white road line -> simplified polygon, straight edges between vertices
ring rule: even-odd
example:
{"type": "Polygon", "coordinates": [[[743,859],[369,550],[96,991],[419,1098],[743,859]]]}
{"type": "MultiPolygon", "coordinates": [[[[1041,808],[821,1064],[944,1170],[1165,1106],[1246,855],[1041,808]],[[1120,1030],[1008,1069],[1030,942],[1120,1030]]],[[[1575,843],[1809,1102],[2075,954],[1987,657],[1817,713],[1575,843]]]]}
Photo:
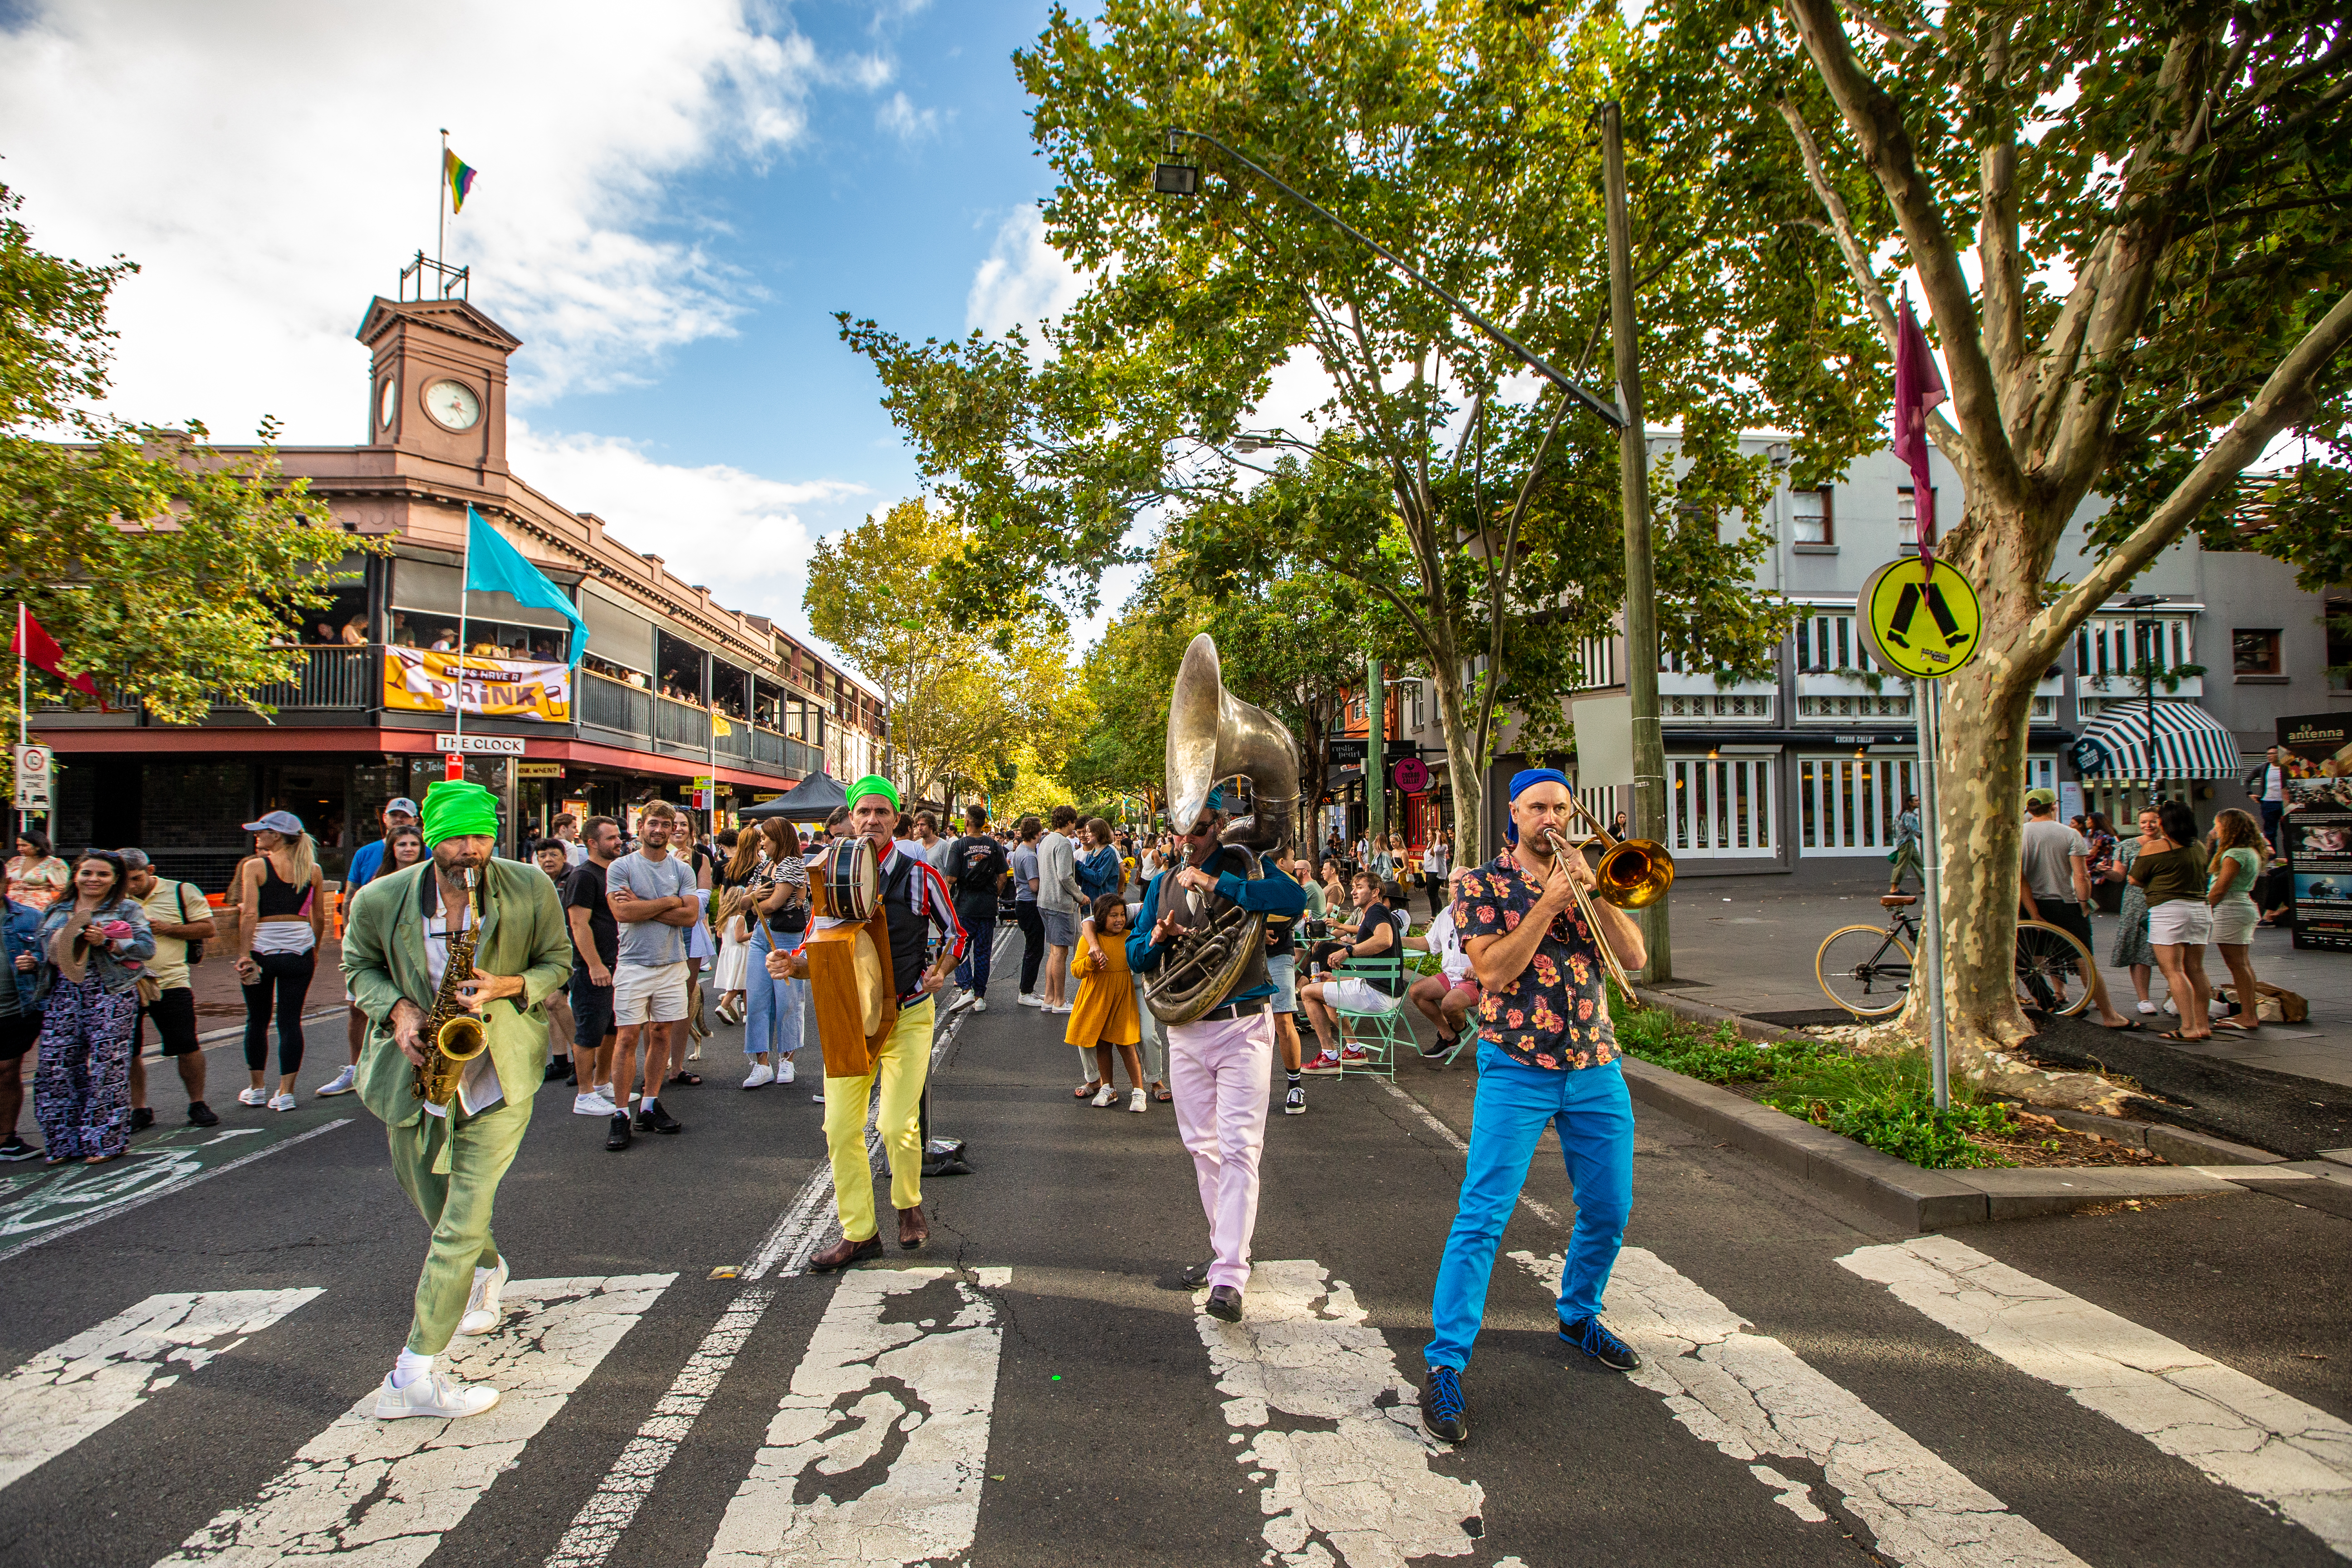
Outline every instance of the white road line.
{"type": "MultiPolygon", "coordinates": [[[[234,1170],[349,1124],[352,1119],[344,1118],[331,1121],[226,1163],[207,1168],[184,1166],[184,1173],[116,1202],[99,1196],[97,1209],[74,1220],[55,1226],[0,1252],[0,1262],[5,1262],[46,1243],[131,1211],[169,1194],[234,1170]]],[[[153,1174],[153,1168],[136,1164],[110,1168],[122,1175],[133,1176],[142,1183],[153,1174]]],[[[9,1220],[0,1218],[0,1235],[6,1234],[9,1220]]]]}
{"type": "Polygon", "coordinates": [[[5,1488],[142,1405],[150,1394],[175,1384],[183,1372],[194,1372],[323,1292],[316,1288],[268,1290],[236,1290],[152,1295],[122,1313],[46,1350],[0,1381],[0,1488],[5,1488]]]}
{"type": "Polygon", "coordinates": [[[1851,1272],[1885,1285],[1897,1299],[2021,1371],[2063,1388],[2077,1402],[2315,1533],[2339,1554],[2352,1557],[2352,1426],[2149,1330],[1943,1237],[1927,1236],[1907,1243],[1863,1247],[1838,1261],[1851,1272]]]}
{"type": "Polygon", "coordinates": [[[545,1568],[597,1568],[605,1562],[752,1331],[775,1297],[774,1288],[761,1285],[740,1293],[712,1327],[547,1560],[545,1568]]]}
{"type": "MultiPolygon", "coordinates": [[[[1466,1154],[1468,1147],[1466,1142],[1421,1101],[1389,1079],[1377,1080],[1392,1096],[1406,1105],[1411,1111],[1430,1129],[1456,1150],[1466,1154]]],[[[1568,1229],[1571,1223],[1549,1205],[1521,1194],[1518,1203],[1538,1219],[1558,1228],[1568,1229]]]]}
{"type": "MultiPolygon", "coordinates": [[[[1644,1248],[1622,1251],[1606,1295],[1609,1323],[1645,1358],[1630,1381],[1662,1396],[1678,1423],[1748,1468],[1798,1519],[1819,1523],[1830,1517],[1806,1483],[1788,1478],[1764,1461],[1778,1458],[1818,1466],[1844,1513],[1870,1531],[1877,1554],[1922,1568],[1982,1563],[2081,1566],[2081,1559],[1771,1337],[1753,1333],[1738,1314],[1644,1248]]],[[[1557,1292],[1561,1258],[1511,1255],[1551,1296],[1557,1292]]]]}
{"type": "Polygon", "coordinates": [[[225,1510],[189,1537],[163,1563],[208,1563],[225,1560],[246,1565],[347,1555],[362,1556],[370,1568],[415,1568],[427,1558],[672,1281],[675,1274],[513,1280],[506,1289],[507,1320],[492,1334],[454,1345],[450,1371],[468,1382],[486,1382],[502,1392],[500,1404],[481,1415],[452,1421],[416,1417],[384,1423],[373,1417],[374,1389],[305,1446],[250,1504],[225,1510]]]}
{"type": "Polygon", "coordinates": [[[842,1277],[747,1478],[728,1508],[706,1562],[706,1568],[865,1568],[957,1561],[970,1550],[976,1531],[1002,1342],[998,1306],[988,1293],[1009,1285],[1010,1269],[987,1268],[968,1273],[935,1268],[853,1271],[842,1277]]]}
{"type": "Polygon", "coordinates": [[[1468,1556],[1483,1531],[1481,1487],[1435,1473],[1427,1463],[1434,1448],[1420,1429],[1416,1387],[1402,1379],[1384,1336],[1370,1325],[1346,1282],[1330,1280],[1318,1262],[1292,1260],[1256,1263],[1252,1271],[1245,1321],[1230,1325],[1199,1313],[1194,1320],[1218,1381],[1227,1424],[1255,1436],[1234,1456],[1260,1488],[1267,1562],[1301,1567],[1338,1564],[1351,1568],[1403,1568],[1409,1558],[1468,1556]]]}

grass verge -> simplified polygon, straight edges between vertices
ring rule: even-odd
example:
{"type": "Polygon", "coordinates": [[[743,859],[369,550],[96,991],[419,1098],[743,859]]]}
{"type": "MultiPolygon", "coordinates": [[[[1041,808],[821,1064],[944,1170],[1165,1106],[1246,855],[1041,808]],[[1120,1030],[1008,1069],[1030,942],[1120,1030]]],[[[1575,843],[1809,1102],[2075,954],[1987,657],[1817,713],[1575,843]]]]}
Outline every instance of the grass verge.
{"type": "Polygon", "coordinates": [[[2015,1162],[1969,1137],[2000,1138],[2017,1131],[2006,1106],[1976,1100],[1968,1086],[1955,1081],[1949,1108],[1936,1109],[1924,1053],[1853,1054],[1833,1044],[1798,1037],[1768,1046],[1747,1040],[1727,1023],[1709,1033],[1661,1009],[1619,1010],[1615,1029],[1621,1051],[1667,1069],[1717,1085],[1761,1084],[1763,1103],[1926,1169],[2006,1166],[2015,1162]]]}

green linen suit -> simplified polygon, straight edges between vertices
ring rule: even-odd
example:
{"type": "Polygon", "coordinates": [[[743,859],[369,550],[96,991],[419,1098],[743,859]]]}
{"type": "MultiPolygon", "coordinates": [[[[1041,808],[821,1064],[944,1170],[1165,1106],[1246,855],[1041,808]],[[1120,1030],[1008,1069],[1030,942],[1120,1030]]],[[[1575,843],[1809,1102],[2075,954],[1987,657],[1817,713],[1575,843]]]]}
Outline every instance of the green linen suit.
{"type": "Polygon", "coordinates": [[[403,997],[429,1012],[436,993],[426,955],[423,900],[430,861],[370,881],[348,910],[341,953],[350,993],[369,1024],[356,1085],[362,1102],[386,1125],[394,1172],[433,1232],[417,1287],[409,1350],[434,1356],[445,1350],[464,1313],[475,1267],[492,1268],[500,1257],[489,1231],[496,1190],[522,1141],[549,1056],[545,998],[568,982],[572,958],[571,940],[552,882],[536,866],[493,858],[482,876],[482,913],[474,962],[478,972],[522,978],[521,997],[491,1003],[483,1014],[488,1052],[505,1099],[477,1116],[453,1098],[446,1117],[428,1115],[413,1088],[413,1066],[393,1040],[389,1017],[403,997]]]}

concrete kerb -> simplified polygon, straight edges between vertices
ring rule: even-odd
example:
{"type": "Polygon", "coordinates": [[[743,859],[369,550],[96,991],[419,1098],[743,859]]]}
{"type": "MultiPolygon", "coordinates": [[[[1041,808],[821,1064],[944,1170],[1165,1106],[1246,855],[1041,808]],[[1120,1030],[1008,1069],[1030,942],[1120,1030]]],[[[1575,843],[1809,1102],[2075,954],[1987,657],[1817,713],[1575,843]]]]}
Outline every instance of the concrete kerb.
{"type": "MultiPolygon", "coordinates": [[[[1929,1172],[1721,1088],[1627,1057],[1622,1061],[1632,1097],[1692,1123],[1777,1169],[1856,1202],[1882,1218],[1916,1231],[2071,1211],[2125,1199],[2258,1191],[2321,1207],[2335,1213],[2352,1194],[2352,1183],[2281,1162],[2274,1154],[2169,1126],[2071,1112],[2047,1112],[2062,1124],[2149,1150],[2177,1163],[2168,1168],[2075,1167],[1929,1172]]],[[[1666,993],[1640,989],[1639,1000],[1700,1026],[1729,1025],[1743,1037],[1768,1044],[1796,1037],[1793,1032],[1666,993]]]]}

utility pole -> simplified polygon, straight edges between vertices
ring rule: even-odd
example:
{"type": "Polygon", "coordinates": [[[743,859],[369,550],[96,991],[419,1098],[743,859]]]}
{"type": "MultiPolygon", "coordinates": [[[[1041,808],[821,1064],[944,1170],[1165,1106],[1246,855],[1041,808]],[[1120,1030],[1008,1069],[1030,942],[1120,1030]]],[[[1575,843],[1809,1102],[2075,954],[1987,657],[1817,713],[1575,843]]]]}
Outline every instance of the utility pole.
{"type": "Polygon", "coordinates": [[[1385,710],[1382,661],[1375,656],[1367,660],[1367,746],[1365,765],[1366,833],[1368,847],[1386,833],[1385,792],[1385,710]]]}
{"type": "MultiPolygon", "coordinates": [[[[1628,819],[1634,837],[1664,842],[1666,818],[1665,784],[1657,683],[1658,644],[1651,532],[1647,506],[1645,428],[1637,349],[1621,106],[1611,100],[1601,107],[1609,251],[1612,327],[1620,414],[1621,503],[1624,530],[1626,678],[1631,702],[1633,797],[1628,819]]],[[[1633,914],[1643,929],[1649,956],[1643,976],[1652,984],[1673,979],[1667,900],[1662,900],[1633,914]]]]}

